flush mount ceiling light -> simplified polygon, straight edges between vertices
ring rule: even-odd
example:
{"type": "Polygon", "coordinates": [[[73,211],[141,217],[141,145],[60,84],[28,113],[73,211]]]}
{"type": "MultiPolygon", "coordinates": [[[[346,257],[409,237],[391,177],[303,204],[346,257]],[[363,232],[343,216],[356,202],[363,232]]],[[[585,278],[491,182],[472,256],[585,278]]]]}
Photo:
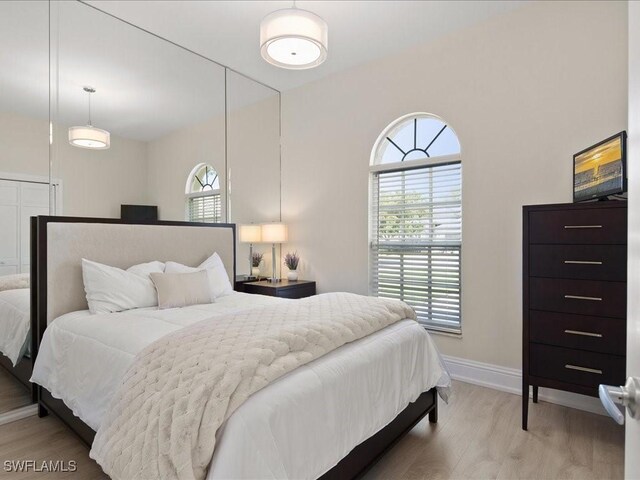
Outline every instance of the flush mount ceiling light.
{"type": "Polygon", "coordinates": [[[69,128],[68,136],[70,144],[77,147],[91,149],[108,149],[110,146],[110,134],[108,131],[94,127],[91,121],[91,94],[95,93],[95,89],[91,87],[87,86],[82,88],[88,95],[88,113],[88,124],[84,126],[74,126],[69,128]]]}
{"type": "Polygon", "coordinates": [[[315,67],[324,62],[327,56],[328,34],[328,27],[326,22],[319,16],[311,12],[296,8],[295,3],[292,8],[278,10],[266,16],[262,21],[260,27],[261,56],[268,62],[279,67],[289,69],[307,69],[315,67]]]}

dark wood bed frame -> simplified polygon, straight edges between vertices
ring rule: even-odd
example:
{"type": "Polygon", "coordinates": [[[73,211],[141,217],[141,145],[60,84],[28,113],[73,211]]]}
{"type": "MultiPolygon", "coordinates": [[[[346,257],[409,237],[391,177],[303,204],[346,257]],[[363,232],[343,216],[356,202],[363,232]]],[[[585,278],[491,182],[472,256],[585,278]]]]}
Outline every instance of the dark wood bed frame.
{"type": "MultiPolygon", "coordinates": [[[[417,400],[409,405],[390,423],[378,432],[358,445],[333,468],[319,478],[325,480],[339,480],[360,478],[365,473],[408,432],[428,414],[430,423],[437,423],[438,416],[437,392],[435,388],[421,394],[417,400]]],[[[56,223],[99,223],[182,226],[193,226],[213,228],[231,228],[233,232],[234,246],[233,252],[234,262],[233,278],[235,278],[235,259],[236,255],[235,236],[235,224],[210,224],[183,222],[157,221],[145,222],[95,218],[42,216],[32,220],[32,277],[37,279],[32,295],[32,329],[33,335],[32,358],[35,360],[40,343],[47,325],[47,224],[51,222],[56,223]]],[[[89,447],[92,443],[96,432],[74,415],[70,409],[60,400],[55,398],[45,389],[35,384],[34,390],[37,394],[38,412],[40,418],[52,413],[70,428],[89,447]]]]}

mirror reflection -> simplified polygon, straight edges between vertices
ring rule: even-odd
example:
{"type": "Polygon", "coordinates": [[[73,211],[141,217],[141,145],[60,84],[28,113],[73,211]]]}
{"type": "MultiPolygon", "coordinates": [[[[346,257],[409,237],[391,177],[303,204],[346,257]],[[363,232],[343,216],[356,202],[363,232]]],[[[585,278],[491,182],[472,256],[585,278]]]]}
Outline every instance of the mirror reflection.
{"type": "MultiPolygon", "coordinates": [[[[48,19],[49,9],[47,1],[22,2],[0,2],[0,420],[3,415],[32,403],[29,380],[31,372],[30,291],[30,216],[49,214],[48,107],[49,97],[48,79],[49,73],[48,19]]],[[[59,183],[54,180],[54,193],[59,183]]]]}
{"type": "MultiPolygon", "coordinates": [[[[236,73],[228,70],[227,75],[227,103],[228,107],[227,126],[227,161],[230,186],[229,195],[229,219],[239,225],[256,224],[281,221],[280,156],[280,96],[279,92],[236,73]]],[[[253,253],[264,254],[262,261],[256,263],[254,274],[258,276],[270,276],[272,259],[270,252],[270,245],[253,245],[253,253]]],[[[249,255],[252,243],[240,240],[237,249],[237,274],[246,275],[250,273],[249,255]]],[[[279,276],[281,266],[276,264],[276,270],[279,276]]],[[[280,258],[279,251],[276,258],[280,258]]]]}
{"type": "MultiPolygon", "coordinates": [[[[30,344],[30,217],[49,214],[85,217],[101,217],[204,222],[230,222],[242,225],[280,221],[280,93],[205,58],[79,2],[2,1],[0,9],[0,251],[0,415],[31,403],[29,378],[31,373],[30,344]]],[[[250,274],[249,244],[238,241],[237,274],[250,274]]],[[[255,244],[253,252],[266,254],[257,268],[259,276],[271,273],[270,245],[255,244]]]]}
{"type": "Polygon", "coordinates": [[[52,5],[52,84],[55,90],[52,107],[54,130],[52,154],[53,172],[64,184],[63,202],[65,215],[92,217],[120,217],[123,205],[156,205],[160,220],[226,221],[225,191],[224,68],[210,61],[79,2],[58,2],[52,5]],[[217,202],[202,196],[193,183],[196,178],[207,182],[198,169],[205,164],[208,172],[203,175],[216,175],[217,202]]]}
{"type": "MultiPolygon", "coordinates": [[[[125,206],[135,219],[137,214],[149,218],[203,222],[263,223],[280,220],[280,93],[275,90],[79,2],[61,2],[52,5],[51,42],[53,99],[51,108],[53,125],[52,174],[64,184],[62,203],[65,215],[92,217],[118,217],[125,212],[123,205],[136,205],[137,211],[125,206]]],[[[237,271],[238,275],[249,274],[249,245],[238,242],[237,271]]],[[[271,272],[271,256],[266,254],[259,268],[262,275],[271,272]]]]}

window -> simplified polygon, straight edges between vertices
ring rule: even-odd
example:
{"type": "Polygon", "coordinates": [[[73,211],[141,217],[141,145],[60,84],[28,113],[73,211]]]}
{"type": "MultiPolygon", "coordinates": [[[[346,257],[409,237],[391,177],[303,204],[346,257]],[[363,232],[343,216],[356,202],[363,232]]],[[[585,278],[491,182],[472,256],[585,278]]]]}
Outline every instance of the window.
{"type": "Polygon", "coordinates": [[[455,132],[440,118],[426,114],[411,114],[396,121],[381,134],[373,149],[371,158],[370,249],[370,289],[372,294],[381,297],[401,299],[414,308],[421,324],[430,329],[455,333],[461,333],[461,258],[462,236],[461,193],[461,148],[455,132]]]}
{"type": "Polygon", "coordinates": [[[187,221],[209,223],[217,223],[221,221],[221,214],[222,210],[219,177],[215,170],[210,165],[204,164],[200,164],[195,167],[188,178],[186,188],[186,217],[187,221]]]}

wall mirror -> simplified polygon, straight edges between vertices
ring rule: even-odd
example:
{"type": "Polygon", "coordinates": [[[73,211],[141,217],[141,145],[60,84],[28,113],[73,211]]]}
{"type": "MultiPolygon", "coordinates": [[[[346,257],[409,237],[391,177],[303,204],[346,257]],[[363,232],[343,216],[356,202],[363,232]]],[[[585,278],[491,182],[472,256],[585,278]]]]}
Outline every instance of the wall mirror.
{"type": "MultiPolygon", "coordinates": [[[[24,343],[9,352],[7,345],[9,336],[15,345],[18,337],[8,333],[7,313],[0,311],[0,414],[28,405],[32,400],[27,387],[31,369],[29,346],[29,217],[46,214],[88,217],[120,217],[122,205],[156,205],[159,219],[256,224],[280,220],[280,92],[81,2],[0,1],[0,222],[0,277],[5,278],[0,295],[13,297],[14,311],[22,311],[24,343]]],[[[238,243],[238,274],[249,273],[248,245],[238,243]]],[[[268,254],[260,268],[265,275],[271,269],[268,254]]],[[[261,245],[255,250],[267,252],[271,246],[261,245]]]]}
{"type": "MultiPolygon", "coordinates": [[[[236,73],[228,70],[226,83],[227,115],[227,163],[229,183],[228,197],[229,213],[229,220],[240,225],[245,224],[281,221],[280,110],[280,96],[279,92],[236,73]]],[[[242,274],[249,274],[249,244],[239,242],[237,253],[237,273],[242,274]]],[[[266,275],[271,272],[271,255],[266,254],[260,266],[261,274],[266,275]]],[[[256,245],[253,252],[266,253],[270,247],[266,245],[256,245]]]]}
{"type": "MultiPolygon", "coordinates": [[[[224,68],[208,60],[82,3],[76,2],[54,2],[51,7],[51,66],[53,142],[52,147],[52,175],[61,179],[64,185],[62,205],[65,215],[92,217],[120,217],[121,205],[156,205],[161,220],[185,220],[188,206],[188,177],[197,165],[207,165],[219,176],[220,198],[225,196],[224,68]]],[[[214,219],[198,210],[192,201],[194,219],[223,222],[226,218],[226,202],[220,202],[220,210],[214,219]]]]}
{"type": "MultiPolygon", "coordinates": [[[[120,217],[122,205],[157,205],[159,219],[211,222],[260,223],[280,220],[280,92],[81,2],[56,2],[51,4],[51,115],[53,138],[51,153],[51,175],[65,186],[57,209],[66,215],[90,217],[120,217]]],[[[248,246],[238,242],[237,274],[249,273],[248,246]]],[[[269,259],[262,266],[264,272],[271,271],[269,259]]]]}
{"type": "MultiPolygon", "coordinates": [[[[49,108],[49,43],[48,32],[49,4],[45,1],[19,2],[19,1],[0,2],[0,424],[3,417],[31,403],[29,380],[31,369],[30,340],[30,235],[30,216],[49,214],[49,128],[48,124],[49,108]]],[[[53,191],[57,190],[58,184],[54,178],[53,191]]]]}

